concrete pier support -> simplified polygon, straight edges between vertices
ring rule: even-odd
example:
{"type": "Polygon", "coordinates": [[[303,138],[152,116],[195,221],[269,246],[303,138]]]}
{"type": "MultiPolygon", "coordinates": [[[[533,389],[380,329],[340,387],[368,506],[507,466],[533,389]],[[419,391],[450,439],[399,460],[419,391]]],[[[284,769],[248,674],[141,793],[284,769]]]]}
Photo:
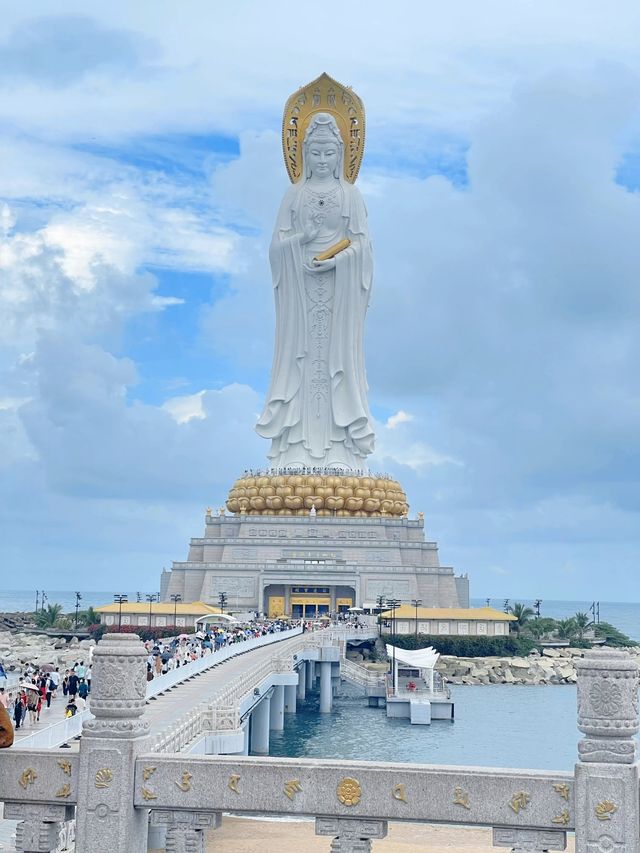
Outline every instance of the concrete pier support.
{"type": "Polygon", "coordinates": [[[332,666],[330,661],[322,661],[320,664],[320,713],[330,713],[332,709],[332,685],[331,672],[332,666]]]}
{"type": "Polygon", "coordinates": [[[280,685],[274,687],[271,699],[270,720],[269,727],[271,731],[282,731],[284,728],[284,686],[280,685]]]}
{"type": "Polygon", "coordinates": [[[288,685],[284,687],[284,714],[294,714],[297,712],[297,685],[288,685]]]}
{"type": "Polygon", "coordinates": [[[251,753],[259,755],[269,755],[270,707],[270,699],[264,698],[259,704],[255,706],[251,712],[251,722],[250,745],[251,753]]]}
{"type": "Polygon", "coordinates": [[[306,697],[306,686],[307,670],[308,664],[303,661],[298,668],[298,673],[299,679],[297,687],[297,697],[298,701],[305,701],[306,697]]]}
{"type": "Polygon", "coordinates": [[[306,687],[307,691],[312,691],[315,687],[315,662],[309,659],[306,663],[306,687]]]}

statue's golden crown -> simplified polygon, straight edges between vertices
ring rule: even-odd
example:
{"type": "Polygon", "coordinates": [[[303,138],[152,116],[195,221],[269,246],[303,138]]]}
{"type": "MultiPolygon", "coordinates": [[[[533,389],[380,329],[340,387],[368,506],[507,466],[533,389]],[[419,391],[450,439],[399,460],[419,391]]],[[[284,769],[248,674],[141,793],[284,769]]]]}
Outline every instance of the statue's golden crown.
{"type": "Polygon", "coordinates": [[[294,183],[298,182],[303,174],[303,142],[306,130],[313,115],[319,112],[331,114],[336,120],[344,145],[344,177],[347,182],[354,183],[359,171],[364,151],[365,135],[365,118],[364,105],[358,96],[348,87],[343,86],[324,72],[320,77],[299,89],[289,97],[285,105],[283,120],[283,149],[285,164],[290,180],[294,183]]]}

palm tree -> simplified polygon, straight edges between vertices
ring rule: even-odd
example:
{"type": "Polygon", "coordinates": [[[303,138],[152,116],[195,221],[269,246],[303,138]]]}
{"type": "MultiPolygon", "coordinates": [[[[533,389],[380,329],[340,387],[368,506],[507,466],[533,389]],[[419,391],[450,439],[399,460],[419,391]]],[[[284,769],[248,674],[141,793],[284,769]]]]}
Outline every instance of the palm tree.
{"type": "Polygon", "coordinates": [[[79,615],[84,625],[88,626],[93,625],[99,623],[100,619],[99,615],[91,605],[85,611],[81,611],[79,615]]]}
{"type": "Polygon", "coordinates": [[[557,624],[557,634],[559,638],[571,640],[576,634],[578,630],[575,620],[572,618],[559,620],[557,624]]]}
{"type": "Polygon", "coordinates": [[[522,629],[534,615],[533,609],[515,601],[514,605],[509,607],[508,611],[515,617],[515,621],[511,623],[515,629],[518,636],[519,636],[522,629]]]}
{"type": "Polygon", "coordinates": [[[545,625],[538,620],[534,619],[527,622],[526,627],[526,631],[534,638],[539,640],[546,632],[545,625]]]}
{"type": "Polygon", "coordinates": [[[575,623],[578,634],[579,639],[582,640],[584,639],[584,633],[587,627],[591,624],[591,620],[588,614],[584,612],[578,612],[574,615],[573,620],[575,623]]]}
{"type": "Polygon", "coordinates": [[[62,611],[62,605],[57,603],[53,604],[48,604],[45,610],[39,611],[36,616],[36,624],[38,627],[46,629],[55,627],[60,615],[62,611]]]}

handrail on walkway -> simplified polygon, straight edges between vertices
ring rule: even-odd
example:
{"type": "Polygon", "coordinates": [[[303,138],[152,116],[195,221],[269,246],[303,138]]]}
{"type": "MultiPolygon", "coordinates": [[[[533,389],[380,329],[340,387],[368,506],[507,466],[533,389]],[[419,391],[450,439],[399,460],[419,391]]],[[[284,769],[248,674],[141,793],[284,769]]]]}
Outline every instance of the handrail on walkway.
{"type": "MultiPolygon", "coordinates": [[[[301,634],[303,628],[297,627],[287,630],[273,633],[251,639],[230,644],[155,678],[147,684],[146,699],[148,701],[188,680],[229,659],[261,647],[301,634]]],[[[58,722],[30,734],[15,742],[14,749],[50,749],[58,747],[81,735],[83,724],[94,718],[89,708],[71,717],[64,718],[58,722]]]]}

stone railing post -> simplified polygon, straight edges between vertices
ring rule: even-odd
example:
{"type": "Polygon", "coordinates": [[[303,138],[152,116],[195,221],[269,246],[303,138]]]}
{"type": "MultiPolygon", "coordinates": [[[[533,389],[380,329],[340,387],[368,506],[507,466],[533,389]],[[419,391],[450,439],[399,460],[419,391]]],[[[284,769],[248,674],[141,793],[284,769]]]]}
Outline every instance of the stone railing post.
{"type": "Polygon", "coordinates": [[[578,727],[585,735],[578,745],[579,761],[576,767],[575,796],[576,853],[609,853],[613,851],[640,853],[639,771],[634,736],[639,730],[638,707],[638,666],[627,652],[611,650],[589,651],[578,665],[578,727]]]}
{"type": "Polygon", "coordinates": [[[143,749],[150,724],[143,719],[146,690],[146,652],[140,638],[133,634],[106,634],[97,645],[93,659],[93,675],[90,708],[95,718],[84,723],[81,742],[76,823],[76,850],[88,853],[147,853],[148,811],[133,807],[134,774],[136,757],[143,749]]]}
{"type": "Polygon", "coordinates": [[[372,840],[385,838],[387,834],[387,820],[373,820],[350,818],[325,818],[317,817],[315,824],[316,835],[333,837],[331,844],[331,853],[372,853],[372,840]]]}

